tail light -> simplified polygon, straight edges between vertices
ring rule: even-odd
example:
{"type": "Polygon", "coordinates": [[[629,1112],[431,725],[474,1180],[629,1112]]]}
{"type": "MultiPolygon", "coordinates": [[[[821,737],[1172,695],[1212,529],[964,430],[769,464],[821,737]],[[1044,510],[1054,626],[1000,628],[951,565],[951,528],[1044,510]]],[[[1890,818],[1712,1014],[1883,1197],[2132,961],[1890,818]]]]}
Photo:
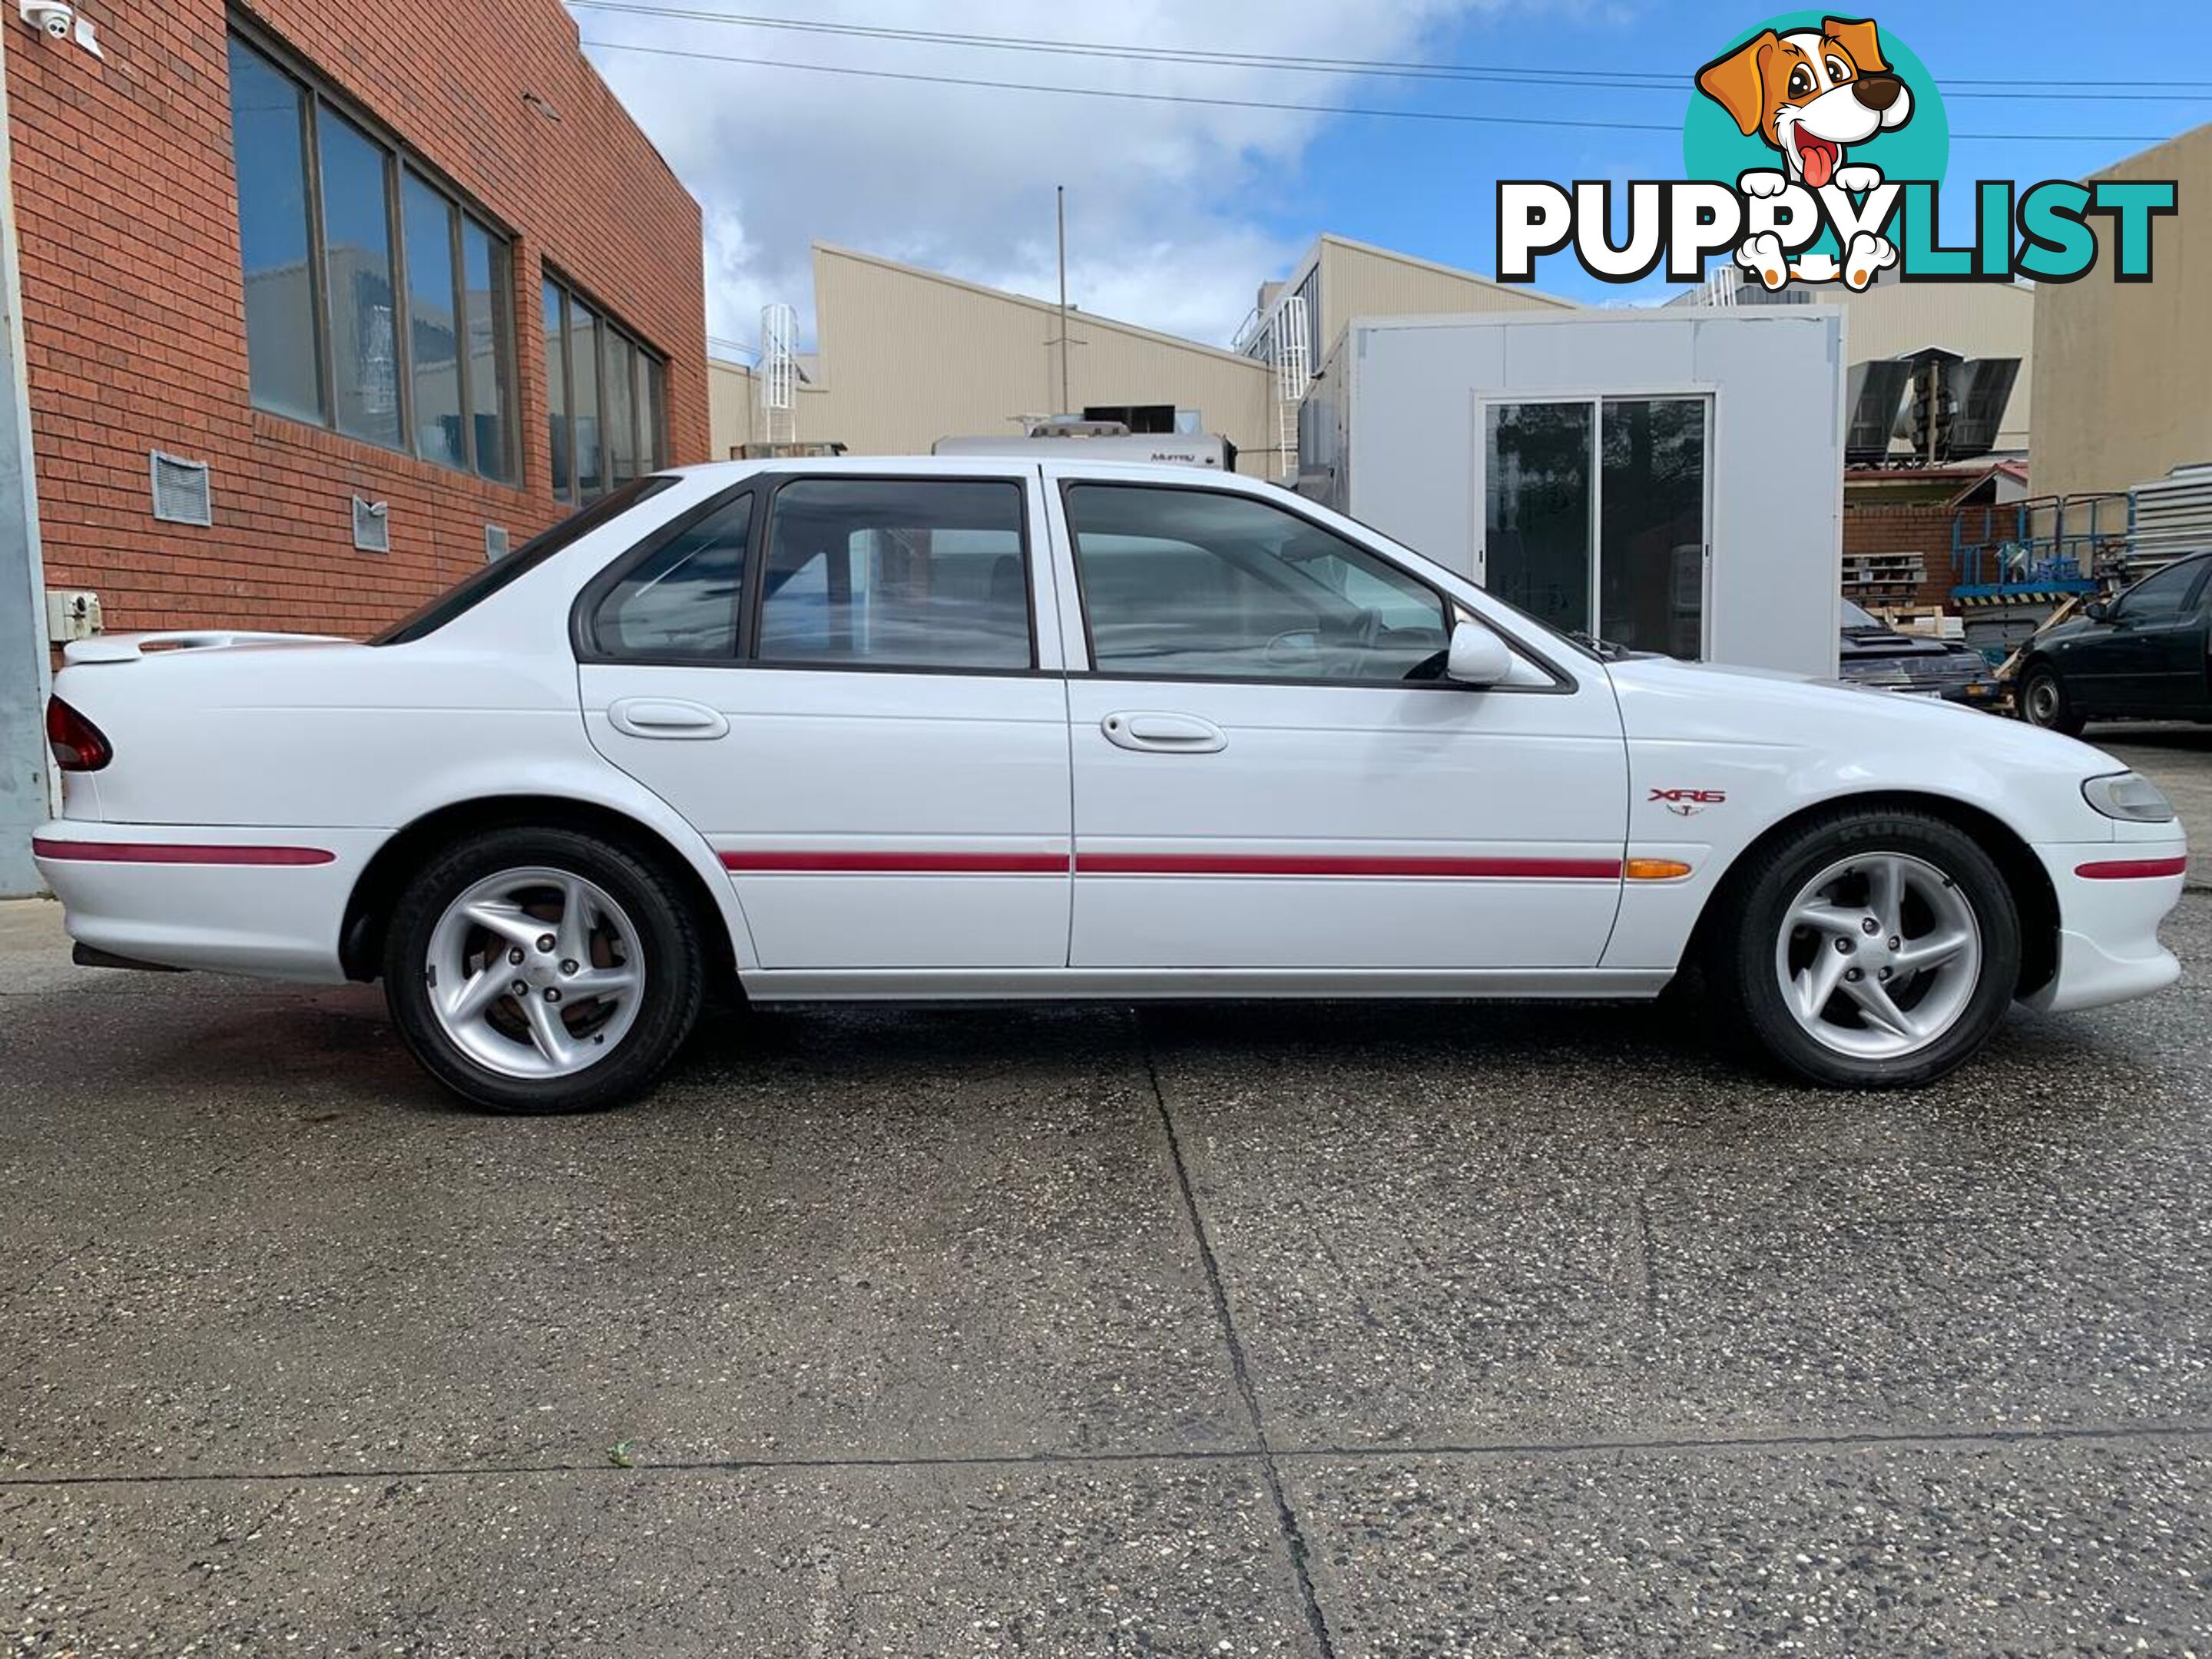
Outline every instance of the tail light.
{"type": "Polygon", "coordinates": [[[50,697],[46,708],[46,732],[57,768],[66,772],[90,772],[105,768],[113,757],[112,745],[99,728],[72,706],[58,697],[50,697]]]}

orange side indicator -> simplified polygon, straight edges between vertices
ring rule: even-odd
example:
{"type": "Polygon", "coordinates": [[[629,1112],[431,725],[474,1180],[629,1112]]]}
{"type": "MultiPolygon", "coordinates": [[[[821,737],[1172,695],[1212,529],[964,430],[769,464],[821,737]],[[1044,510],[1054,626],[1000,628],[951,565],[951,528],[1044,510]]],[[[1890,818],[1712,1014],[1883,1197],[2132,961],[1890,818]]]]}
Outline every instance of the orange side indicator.
{"type": "Polygon", "coordinates": [[[1645,858],[1637,859],[1626,860],[1623,870],[1624,877],[1630,881],[1661,881],[1678,878],[1691,874],[1692,866],[1678,860],[1645,858]]]}

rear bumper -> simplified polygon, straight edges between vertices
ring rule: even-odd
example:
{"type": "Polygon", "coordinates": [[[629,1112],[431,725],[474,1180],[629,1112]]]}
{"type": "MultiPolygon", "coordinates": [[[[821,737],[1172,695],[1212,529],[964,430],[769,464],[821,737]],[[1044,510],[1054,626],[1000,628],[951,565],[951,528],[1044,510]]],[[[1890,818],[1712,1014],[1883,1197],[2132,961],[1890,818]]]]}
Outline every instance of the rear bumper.
{"type": "Polygon", "coordinates": [[[2057,969],[2051,982],[2028,999],[2029,1006],[2049,1012],[2087,1008],[2120,1001],[2160,989],[2178,981],[2181,965],[2158,939],[2158,925],[2179,901],[2185,886],[2185,842],[2177,836],[2169,839],[2044,845],[2037,848],[2058,896],[2060,918],[2057,969]]]}
{"type": "Polygon", "coordinates": [[[386,832],[378,830],[137,825],[69,820],[46,823],[33,836],[33,856],[43,878],[64,905],[66,929],[73,939],[96,951],[151,965],[227,972],[312,983],[343,982],[338,946],[343,916],[359,875],[386,832]]]}
{"type": "Polygon", "coordinates": [[[2003,700],[2002,688],[1993,679],[1954,683],[1944,687],[1940,693],[1942,699],[1977,708],[1994,710],[2001,707],[2003,700]]]}

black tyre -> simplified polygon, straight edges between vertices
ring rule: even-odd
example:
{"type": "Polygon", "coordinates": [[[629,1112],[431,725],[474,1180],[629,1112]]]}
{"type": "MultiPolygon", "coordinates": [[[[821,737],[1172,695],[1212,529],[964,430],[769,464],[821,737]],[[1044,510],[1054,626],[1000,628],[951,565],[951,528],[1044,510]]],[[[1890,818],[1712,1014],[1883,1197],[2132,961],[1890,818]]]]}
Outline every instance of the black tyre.
{"type": "Polygon", "coordinates": [[[700,1006],[707,963],[697,920],[683,896],[657,868],[623,848],[575,830],[508,827],[471,836],[427,862],[402,890],[387,926],[383,975],[389,1007],[404,1043],[428,1071],[462,1097],[495,1112],[579,1113],[614,1106],[642,1093],[653,1083],[690,1031],[700,1006]]]}
{"type": "Polygon", "coordinates": [[[2069,736],[2080,735],[2085,722],[2075,711],[2059,677],[2049,666],[2038,665],[2023,678],[2017,695],[2020,714],[2027,723],[2069,736]]]}
{"type": "Polygon", "coordinates": [[[2022,959],[2018,907],[1998,867],[1969,836],[1946,819],[1910,810],[1844,808],[1816,818],[1751,855],[1731,875],[1705,938],[1705,970],[1723,1035],[1744,1041],[1794,1077],[1832,1087],[1889,1088],[1922,1085],[1953,1069],[1984,1045],[2012,1000],[2022,959]]]}

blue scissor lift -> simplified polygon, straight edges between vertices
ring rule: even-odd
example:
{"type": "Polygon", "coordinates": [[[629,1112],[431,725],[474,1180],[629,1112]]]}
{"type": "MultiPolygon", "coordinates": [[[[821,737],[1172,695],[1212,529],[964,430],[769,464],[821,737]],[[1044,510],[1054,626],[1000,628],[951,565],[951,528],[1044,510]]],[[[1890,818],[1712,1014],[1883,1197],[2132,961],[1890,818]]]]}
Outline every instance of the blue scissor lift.
{"type": "Polygon", "coordinates": [[[2127,491],[2031,498],[2012,502],[1960,507],[1952,521],[1953,600],[1963,615],[1966,641],[1996,663],[2002,663],[2061,608],[2076,605],[2100,591],[2107,566],[2127,553],[2133,531],[2133,500],[2127,491]]]}

